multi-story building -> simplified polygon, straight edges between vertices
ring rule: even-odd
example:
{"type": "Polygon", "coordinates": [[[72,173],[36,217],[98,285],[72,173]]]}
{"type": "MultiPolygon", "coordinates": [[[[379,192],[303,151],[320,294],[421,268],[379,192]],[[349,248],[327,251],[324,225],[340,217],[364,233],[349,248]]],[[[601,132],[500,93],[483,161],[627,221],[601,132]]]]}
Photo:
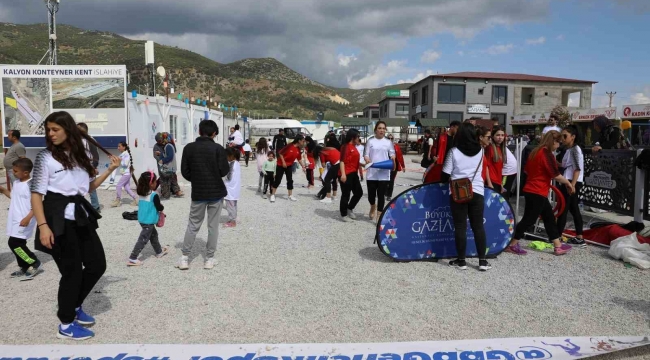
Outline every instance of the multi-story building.
{"type": "MultiPolygon", "coordinates": [[[[410,86],[409,120],[414,121],[421,119],[432,118],[462,121],[471,117],[485,119],[497,118],[500,124],[507,126],[508,132],[512,132],[510,120],[519,115],[546,113],[559,104],[574,109],[591,107],[592,87],[596,82],[590,81],[521,74],[474,72],[460,72],[455,73],[431,75],[410,86]],[[568,104],[571,94],[579,94],[576,103],[568,104]]],[[[526,124],[522,126],[536,127],[538,124],[526,124]]]]}
{"type": "Polygon", "coordinates": [[[409,118],[409,96],[405,97],[386,97],[382,99],[379,103],[379,117],[383,119],[388,118],[409,118]]]}
{"type": "Polygon", "coordinates": [[[367,119],[371,121],[374,119],[379,119],[379,105],[377,104],[372,104],[374,105],[369,105],[364,108],[363,111],[363,118],[367,119]]]}

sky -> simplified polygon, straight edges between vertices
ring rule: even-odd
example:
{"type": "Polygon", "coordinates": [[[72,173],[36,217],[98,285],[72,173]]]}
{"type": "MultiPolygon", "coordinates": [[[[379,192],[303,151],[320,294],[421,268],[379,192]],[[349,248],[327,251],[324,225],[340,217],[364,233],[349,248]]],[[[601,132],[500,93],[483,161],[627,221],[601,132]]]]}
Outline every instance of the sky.
{"type": "MultiPolygon", "coordinates": [[[[110,0],[62,0],[56,21],[82,28],[114,32],[132,39],[149,40],[192,50],[221,63],[226,63],[250,57],[273,57],[313,80],[335,87],[370,88],[419,80],[429,74],[468,71],[510,72],[598,81],[593,89],[592,108],[606,106],[610,103],[606,92],[617,92],[612,105],[650,103],[650,48],[648,38],[650,23],[650,0],[236,0],[110,0]]],[[[47,21],[43,0],[0,0],[0,22],[35,23],[47,21]]]]}

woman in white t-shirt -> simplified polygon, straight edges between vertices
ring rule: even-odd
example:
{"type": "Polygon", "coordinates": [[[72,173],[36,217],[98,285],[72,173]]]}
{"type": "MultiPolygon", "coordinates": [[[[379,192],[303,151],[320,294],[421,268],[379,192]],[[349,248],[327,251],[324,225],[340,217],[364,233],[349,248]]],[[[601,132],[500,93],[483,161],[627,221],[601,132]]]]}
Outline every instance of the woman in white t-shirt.
{"type": "MultiPolygon", "coordinates": [[[[385,169],[369,168],[366,173],[366,178],[368,190],[368,200],[371,206],[369,214],[370,219],[374,220],[380,217],[377,211],[380,213],[384,210],[385,197],[390,181],[390,175],[391,169],[385,169]]],[[[366,163],[376,163],[388,160],[395,160],[395,151],[393,143],[385,137],[386,131],[386,123],[382,121],[378,121],[375,126],[374,130],[375,136],[368,139],[364,151],[364,159],[366,163]]]]}
{"type": "Polygon", "coordinates": [[[71,115],[64,111],[51,113],[45,120],[46,140],[46,149],[39,152],[35,161],[31,186],[31,202],[33,211],[37,221],[36,248],[51,255],[56,263],[61,274],[58,293],[58,310],[57,315],[60,320],[57,337],[65,339],[82,340],[92,337],[95,333],[81,326],[94,324],[95,319],[83,311],[82,304],[106,269],[106,260],[103,247],[96,231],[98,225],[97,221],[101,217],[84,196],[101,185],[120,164],[120,159],[111,155],[111,163],[105,172],[95,178],[95,170],[85,150],[82,137],[106,153],[110,154],[86,134],[81,133],[71,115]]]}
{"type": "Polygon", "coordinates": [[[468,203],[455,203],[450,194],[450,209],[455,229],[455,239],[458,259],[451,261],[449,265],[463,270],[467,270],[466,259],[467,227],[467,218],[474,233],[476,247],[479,259],[479,271],[488,271],[491,267],[486,258],[486,235],[483,222],[484,205],[484,180],[487,170],[487,166],[484,160],[484,154],[480,142],[485,140],[486,134],[478,136],[476,127],[467,121],[460,125],[454,139],[457,146],[451,149],[445,160],[442,178],[443,182],[448,180],[470,179],[472,184],[473,197],[468,203]]]}
{"type": "Polygon", "coordinates": [[[518,165],[517,160],[513,153],[507,148],[505,149],[506,157],[506,161],[503,166],[502,174],[504,178],[503,183],[503,189],[507,190],[503,195],[508,201],[511,196],[514,183],[517,177],[517,169],[518,165]]]}
{"type": "Polygon", "coordinates": [[[565,228],[569,211],[573,217],[576,233],[576,237],[568,239],[567,243],[580,247],[587,247],[583,237],[583,221],[579,206],[579,194],[583,184],[584,172],[584,157],[581,145],[583,143],[581,133],[579,129],[576,125],[568,125],[562,132],[563,144],[567,150],[564,155],[561,166],[564,170],[564,177],[571,182],[575,190],[571,195],[563,184],[560,189],[565,199],[565,208],[563,212],[557,220],[558,229],[561,236],[565,228]]]}

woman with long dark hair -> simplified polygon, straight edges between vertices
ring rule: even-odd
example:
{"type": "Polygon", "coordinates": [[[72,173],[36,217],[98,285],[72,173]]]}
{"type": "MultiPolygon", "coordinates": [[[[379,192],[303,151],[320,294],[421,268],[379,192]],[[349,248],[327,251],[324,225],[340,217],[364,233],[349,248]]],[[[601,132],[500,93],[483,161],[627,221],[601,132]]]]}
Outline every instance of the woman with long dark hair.
{"type": "Polygon", "coordinates": [[[578,126],[571,124],[562,131],[562,135],[563,143],[567,149],[562,160],[562,167],[564,170],[564,177],[569,180],[574,188],[573,194],[570,194],[566,186],[559,187],[565,199],[565,208],[563,212],[557,220],[558,234],[562,235],[566,225],[568,214],[570,212],[574,221],[576,236],[568,239],[567,243],[580,247],[587,247],[583,237],[583,221],[579,206],[579,194],[583,184],[584,174],[583,138],[578,126]]]}
{"type": "Polygon", "coordinates": [[[322,169],[328,169],[324,177],[321,175],[323,182],[323,187],[316,196],[322,203],[331,204],[336,196],[339,167],[341,154],[339,150],[333,147],[325,147],[315,146],[313,153],[313,157],[319,161],[322,169]]]}
{"type": "MultiPolygon", "coordinates": [[[[367,171],[366,176],[368,191],[368,200],[371,206],[369,214],[370,220],[378,220],[384,209],[386,192],[390,181],[390,169],[379,169],[370,167],[367,171]]],[[[366,163],[376,163],[388,160],[395,160],[395,151],[393,143],[385,137],[386,131],[386,123],[383,121],[378,121],[375,126],[374,131],[375,135],[369,139],[366,144],[364,154],[364,159],[366,163]]]]}
{"type": "Polygon", "coordinates": [[[306,142],[306,146],[303,155],[303,161],[306,166],[305,172],[308,185],[307,184],[307,189],[312,189],[314,186],[314,179],[315,159],[313,155],[313,152],[317,145],[315,141],[309,136],[305,137],[306,142]]]}
{"type": "Polygon", "coordinates": [[[346,134],[343,145],[341,147],[341,154],[342,158],[339,167],[339,179],[341,183],[341,188],[340,213],[343,221],[355,220],[356,216],[353,211],[356,206],[363,195],[363,191],[358,174],[358,167],[360,155],[356,147],[357,142],[359,138],[359,131],[355,129],[350,129],[346,134]],[[350,200],[351,191],[354,194],[350,200]]]}
{"type": "Polygon", "coordinates": [[[503,173],[504,164],[507,162],[507,151],[505,139],[506,135],[505,126],[495,126],[491,132],[491,142],[486,148],[485,160],[488,168],[488,177],[494,191],[500,194],[502,193],[503,173]]]}
{"type": "Polygon", "coordinates": [[[96,320],[82,310],[83,302],[106,270],[106,259],[101,241],[97,234],[98,221],[101,217],[84,196],[90,191],[99,187],[120,164],[120,159],[111,155],[109,168],[103,173],[97,176],[82,141],[82,137],[108,154],[95,140],[80,131],[71,115],[66,112],[54,112],[45,119],[46,139],[46,148],[37,154],[31,185],[31,202],[33,211],[37,221],[36,248],[52,256],[61,274],[58,293],[58,310],[57,315],[60,321],[57,337],[66,339],[83,340],[94,336],[93,332],[80,325],[93,325],[96,320]]]}
{"type": "Polygon", "coordinates": [[[553,244],[555,255],[563,255],[572,249],[570,245],[562,244],[552,207],[548,199],[551,183],[554,180],[565,186],[569,194],[573,194],[575,190],[572,183],[560,174],[553,152],[559,148],[561,140],[561,134],[554,130],[546,132],[539,145],[531,153],[526,163],[524,171],[527,175],[526,182],[522,190],[525,201],[525,208],[523,217],[516,226],[514,237],[506,251],[519,255],[524,255],[528,253],[519,246],[519,240],[523,238],[525,231],[534,224],[541,215],[546,233],[553,244]]]}
{"type": "Polygon", "coordinates": [[[275,202],[275,194],[285,174],[286,174],[287,181],[288,199],[291,201],[298,201],[292,194],[293,187],[292,170],[294,162],[301,159],[301,150],[305,145],[305,139],[303,135],[299,134],[295,136],[295,137],[292,143],[277,151],[277,164],[275,178],[271,191],[270,202],[275,202]]]}
{"type": "Polygon", "coordinates": [[[486,259],[486,235],[483,222],[484,204],[484,176],[487,170],[482,147],[486,134],[469,122],[464,122],[459,127],[454,139],[456,145],[447,153],[442,172],[442,181],[469,179],[472,185],[473,196],[469,202],[456,203],[450,194],[450,207],[455,229],[455,241],[458,258],[448,264],[462,270],[466,270],[467,223],[468,219],[474,235],[477,252],[479,259],[479,270],[484,272],[492,268],[486,259]]]}
{"type": "Polygon", "coordinates": [[[262,170],[262,168],[267,159],[267,155],[269,151],[269,147],[266,138],[262,137],[258,141],[256,145],[255,153],[257,165],[257,168],[259,175],[258,187],[257,192],[260,193],[262,192],[262,186],[265,174],[262,170]]]}

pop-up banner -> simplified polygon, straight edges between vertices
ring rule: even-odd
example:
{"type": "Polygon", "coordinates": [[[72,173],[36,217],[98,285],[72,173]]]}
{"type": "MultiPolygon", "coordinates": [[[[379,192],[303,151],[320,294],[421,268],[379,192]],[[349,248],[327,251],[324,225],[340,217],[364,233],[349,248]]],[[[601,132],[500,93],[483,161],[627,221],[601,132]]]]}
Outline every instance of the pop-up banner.
{"type": "Polygon", "coordinates": [[[470,340],[453,341],[388,343],[346,344],[301,344],[297,345],[285,344],[272,345],[262,344],[240,345],[85,345],[78,346],[62,345],[0,346],[0,360],[25,360],[29,359],[48,360],[219,360],[526,360],[531,359],[542,360],[551,359],[560,360],[585,358],[650,344],[647,337],[638,337],[594,337],[524,338],[470,340]]]}
{"type": "Polygon", "coordinates": [[[4,146],[11,146],[6,136],[9,130],[19,130],[21,134],[21,141],[26,147],[39,148],[45,147],[45,135],[44,121],[49,114],[58,111],[67,111],[74,117],[77,123],[82,122],[88,124],[89,132],[103,147],[116,148],[119,141],[126,141],[127,135],[126,78],[126,67],[122,65],[111,66],[91,65],[68,66],[34,65],[0,65],[0,102],[3,106],[4,146]]]}
{"type": "MultiPolygon", "coordinates": [[[[450,210],[450,201],[449,184],[433,183],[413,187],[391,200],[388,204],[379,222],[376,233],[380,250],[386,255],[398,261],[409,261],[457,257],[453,220],[450,210]]],[[[498,255],[508,246],[514,233],[515,221],[514,213],[509,203],[500,195],[490,189],[486,188],[484,198],[485,204],[483,221],[487,237],[487,256],[493,256],[498,255]]],[[[474,239],[474,235],[468,222],[467,241],[467,257],[478,257],[474,239]]]]}

